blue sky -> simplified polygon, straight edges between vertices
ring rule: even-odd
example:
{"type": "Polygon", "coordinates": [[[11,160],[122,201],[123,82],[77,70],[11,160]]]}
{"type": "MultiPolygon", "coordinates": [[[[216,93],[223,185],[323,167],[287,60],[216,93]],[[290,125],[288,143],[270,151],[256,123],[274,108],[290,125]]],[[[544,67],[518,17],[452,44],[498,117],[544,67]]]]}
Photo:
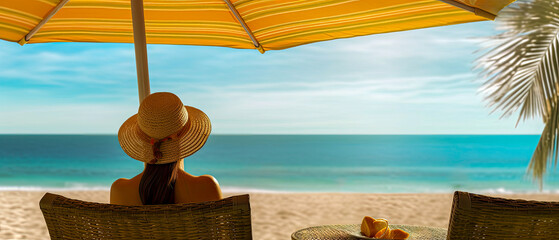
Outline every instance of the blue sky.
{"type": "MultiPolygon", "coordinates": [[[[477,88],[484,82],[471,70],[482,38],[496,34],[493,21],[467,24],[322,42],[280,51],[271,51],[261,54],[257,51],[213,47],[158,45],[148,45],[149,68],[152,92],[167,91],[177,94],[185,104],[200,108],[211,118],[214,134],[539,134],[544,127],[540,120],[526,121],[515,128],[517,116],[501,120],[499,112],[491,114],[477,88]]],[[[0,133],[48,133],[115,134],[122,123],[137,111],[138,103],[133,44],[73,43],[29,44],[22,47],[15,43],[0,41],[0,133]]]]}

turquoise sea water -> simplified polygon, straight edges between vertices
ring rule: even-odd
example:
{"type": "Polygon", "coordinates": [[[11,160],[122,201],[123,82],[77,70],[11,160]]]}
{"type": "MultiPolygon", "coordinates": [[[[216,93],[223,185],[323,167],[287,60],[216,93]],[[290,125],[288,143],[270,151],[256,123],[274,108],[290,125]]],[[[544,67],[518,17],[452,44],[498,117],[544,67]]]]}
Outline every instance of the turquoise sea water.
{"type": "MultiPolygon", "coordinates": [[[[210,174],[217,178],[224,191],[334,192],[448,192],[456,190],[483,192],[537,192],[539,187],[526,174],[526,168],[540,136],[524,135],[519,136],[465,135],[263,135],[211,135],[204,148],[185,160],[185,169],[195,175],[210,174]]],[[[0,189],[47,189],[58,188],[81,189],[108,189],[114,180],[121,177],[130,178],[139,173],[143,167],[141,163],[128,157],[120,148],[116,135],[0,135],[0,189]]],[[[546,178],[544,192],[559,192],[559,174],[551,168],[551,172],[546,178]]]]}

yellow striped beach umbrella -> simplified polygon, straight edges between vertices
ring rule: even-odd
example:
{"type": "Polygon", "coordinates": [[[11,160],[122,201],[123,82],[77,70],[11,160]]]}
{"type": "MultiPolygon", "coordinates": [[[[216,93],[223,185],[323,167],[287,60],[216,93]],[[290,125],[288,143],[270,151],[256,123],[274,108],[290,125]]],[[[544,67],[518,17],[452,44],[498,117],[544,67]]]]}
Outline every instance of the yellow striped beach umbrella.
{"type": "Polygon", "coordinates": [[[494,19],[499,11],[515,0],[144,0],[0,0],[0,39],[24,44],[29,43],[62,42],[100,42],[135,43],[140,93],[140,100],[149,93],[149,85],[145,44],[176,44],[218,46],[248,49],[256,49],[263,53],[268,50],[278,50],[320,41],[383,33],[456,24],[494,19]]]}

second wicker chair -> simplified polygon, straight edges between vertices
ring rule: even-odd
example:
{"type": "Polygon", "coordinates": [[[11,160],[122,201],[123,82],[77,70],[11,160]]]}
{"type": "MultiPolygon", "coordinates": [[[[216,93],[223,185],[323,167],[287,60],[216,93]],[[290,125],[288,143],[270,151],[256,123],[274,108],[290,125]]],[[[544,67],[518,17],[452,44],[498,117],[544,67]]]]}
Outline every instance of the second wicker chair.
{"type": "Polygon", "coordinates": [[[482,239],[495,239],[499,240],[520,239],[559,239],[559,202],[548,202],[517,200],[491,197],[464,192],[457,192],[454,195],[453,205],[449,225],[447,239],[452,240],[456,240],[469,239],[473,240],[482,239]]]}

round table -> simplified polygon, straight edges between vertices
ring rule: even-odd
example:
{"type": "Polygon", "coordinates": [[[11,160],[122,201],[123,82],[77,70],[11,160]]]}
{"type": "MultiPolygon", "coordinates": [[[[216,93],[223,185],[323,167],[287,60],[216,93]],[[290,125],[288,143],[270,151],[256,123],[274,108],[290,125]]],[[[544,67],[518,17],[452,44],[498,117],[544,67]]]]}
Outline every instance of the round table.
{"type": "MultiPolygon", "coordinates": [[[[299,230],[295,232],[291,235],[292,240],[326,240],[339,239],[341,240],[346,239],[350,240],[359,239],[374,239],[363,236],[360,232],[361,224],[352,224],[350,225],[328,225],[311,227],[299,230]]],[[[403,225],[390,225],[390,229],[401,229],[409,233],[410,237],[406,240],[445,240],[446,238],[447,228],[440,228],[423,226],[403,225]]]]}

